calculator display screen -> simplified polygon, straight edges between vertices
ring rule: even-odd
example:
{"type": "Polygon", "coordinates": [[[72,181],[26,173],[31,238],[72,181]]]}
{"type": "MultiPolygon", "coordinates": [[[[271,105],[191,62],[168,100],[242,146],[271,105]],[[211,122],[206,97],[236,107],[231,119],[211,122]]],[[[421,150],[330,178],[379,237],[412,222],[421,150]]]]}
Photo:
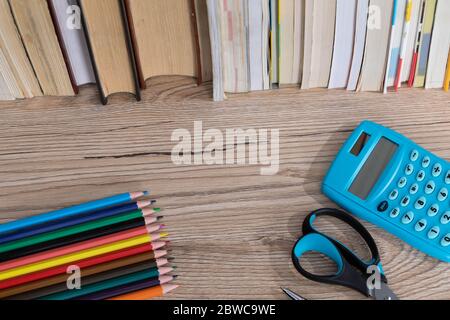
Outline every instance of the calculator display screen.
{"type": "Polygon", "coordinates": [[[386,168],[399,146],[386,138],[381,138],[380,140],[363,166],[353,182],[349,190],[351,193],[364,200],[366,199],[386,168]]]}

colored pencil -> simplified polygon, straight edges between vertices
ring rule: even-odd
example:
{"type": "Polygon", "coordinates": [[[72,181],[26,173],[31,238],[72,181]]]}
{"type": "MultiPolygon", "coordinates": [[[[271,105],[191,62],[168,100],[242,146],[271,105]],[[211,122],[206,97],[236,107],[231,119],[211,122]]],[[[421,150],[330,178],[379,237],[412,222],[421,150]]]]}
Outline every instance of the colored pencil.
{"type": "MultiPolygon", "coordinates": [[[[115,269],[125,267],[146,261],[153,261],[149,268],[161,267],[169,263],[167,258],[154,259],[154,255],[147,253],[142,253],[140,254],[119,259],[80,269],[84,280],[85,277],[115,269]]],[[[18,295],[25,292],[31,291],[66,282],[68,277],[67,273],[63,273],[51,277],[29,282],[24,284],[0,290],[0,299],[7,297],[18,295]]],[[[166,243],[162,242],[157,248],[163,247],[166,243]]],[[[154,246],[158,244],[155,241],[154,246]]]]}
{"type": "Polygon", "coordinates": [[[107,290],[102,291],[88,295],[80,297],[79,300],[105,300],[117,296],[122,295],[141,290],[166,284],[174,280],[177,276],[164,275],[166,276],[161,276],[157,279],[146,280],[126,285],[121,286],[107,290]]]}
{"type": "Polygon", "coordinates": [[[426,6],[425,0],[422,0],[421,5],[419,17],[419,23],[417,28],[416,41],[412,60],[411,65],[410,75],[408,81],[408,86],[411,87],[414,85],[415,76],[418,62],[418,58],[419,54],[420,46],[422,39],[422,35],[425,13],[425,4],[426,6]]]}
{"type": "Polygon", "coordinates": [[[398,91],[398,89],[400,85],[403,66],[403,62],[405,57],[406,52],[407,42],[410,26],[412,7],[412,0],[408,0],[406,7],[405,18],[403,29],[402,39],[400,52],[399,55],[398,65],[397,70],[394,86],[395,91],[398,91]]]}
{"type": "Polygon", "coordinates": [[[89,202],[58,210],[40,214],[38,215],[0,225],[0,233],[5,233],[37,225],[48,222],[52,220],[61,219],[78,215],[78,214],[85,213],[112,207],[130,202],[149,193],[146,190],[145,192],[139,192],[125,193],[89,202]]]}
{"type": "MultiPolygon", "coordinates": [[[[77,290],[67,290],[63,292],[58,293],[42,297],[38,300],[67,300],[76,298],[85,295],[105,290],[119,286],[128,284],[139,281],[151,279],[162,275],[158,269],[152,269],[150,270],[146,270],[122,276],[112,279],[107,280],[97,283],[86,285],[77,290]]],[[[173,269],[167,267],[163,267],[159,270],[166,269],[165,272],[169,272],[173,269]]]]}
{"type": "Polygon", "coordinates": [[[445,79],[444,82],[444,90],[448,92],[449,91],[450,79],[450,50],[449,52],[447,66],[445,79]]]}
{"type": "Polygon", "coordinates": [[[6,261],[28,255],[37,253],[72,244],[123,231],[150,224],[156,222],[159,218],[148,216],[155,212],[150,209],[143,209],[141,210],[106,218],[67,228],[19,240],[0,246],[0,262],[6,261]]]}
{"type": "Polygon", "coordinates": [[[58,257],[11,269],[0,272],[0,281],[5,280],[23,275],[69,263],[80,260],[127,248],[136,246],[154,241],[167,236],[167,233],[160,233],[156,234],[148,234],[139,236],[113,243],[81,251],[58,257]]]}
{"type": "Polygon", "coordinates": [[[156,232],[160,230],[165,226],[162,225],[152,225],[148,226],[144,226],[131,229],[113,234],[89,240],[63,247],[15,259],[0,263],[0,271],[1,271],[36,262],[41,261],[75,252],[81,251],[86,249],[100,246],[106,244],[111,243],[141,235],[143,235],[156,232]]]}
{"type": "Polygon", "coordinates": [[[135,292],[114,297],[108,300],[146,300],[148,299],[162,296],[177,288],[179,286],[170,284],[166,284],[160,286],[148,288],[149,289],[145,289],[135,292]]]}
{"type": "Polygon", "coordinates": [[[47,278],[61,274],[66,274],[67,268],[72,265],[76,265],[82,269],[87,267],[112,261],[144,253],[151,255],[156,259],[166,256],[169,253],[165,250],[157,250],[153,251],[152,243],[146,243],[141,245],[130,247],[113,252],[92,257],[69,262],[65,264],[31,273],[11,278],[0,282],[0,289],[8,288],[34,281],[47,278]]]}
{"type": "Polygon", "coordinates": [[[81,214],[75,217],[71,217],[64,219],[60,219],[43,224],[36,227],[26,228],[13,233],[9,233],[3,236],[0,236],[0,244],[1,244],[28,237],[49,232],[60,229],[104,218],[134,211],[144,208],[154,203],[154,201],[139,201],[123,205],[101,210],[85,214],[81,214]]]}
{"type": "MultiPolygon", "coordinates": [[[[153,267],[154,263],[154,260],[150,260],[127,266],[92,275],[87,276],[82,273],[81,284],[82,289],[87,286],[131,274],[143,271],[158,271],[160,275],[166,274],[174,270],[173,268],[167,267],[153,267]]],[[[33,300],[54,294],[63,292],[68,290],[66,281],[61,283],[40,288],[17,295],[8,297],[8,300],[33,300]]],[[[77,291],[81,289],[76,289],[72,291],[77,291]]]]}

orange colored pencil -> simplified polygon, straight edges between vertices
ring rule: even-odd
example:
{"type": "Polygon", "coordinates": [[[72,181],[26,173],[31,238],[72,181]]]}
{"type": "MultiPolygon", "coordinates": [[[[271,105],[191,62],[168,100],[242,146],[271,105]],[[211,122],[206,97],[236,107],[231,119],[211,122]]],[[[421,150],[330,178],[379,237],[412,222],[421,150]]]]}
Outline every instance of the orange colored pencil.
{"type": "Polygon", "coordinates": [[[175,289],[179,286],[176,285],[168,284],[164,284],[166,285],[162,285],[149,288],[141,290],[136,292],[114,297],[107,300],[145,300],[153,298],[162,296],[175,289]]]}

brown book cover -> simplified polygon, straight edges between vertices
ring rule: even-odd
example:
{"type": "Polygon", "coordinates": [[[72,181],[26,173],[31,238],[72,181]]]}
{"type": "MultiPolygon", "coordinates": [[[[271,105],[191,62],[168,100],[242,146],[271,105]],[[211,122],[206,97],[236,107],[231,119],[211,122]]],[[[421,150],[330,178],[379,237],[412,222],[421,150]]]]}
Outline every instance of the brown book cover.
{"type": "Polygon", "coordinates": [[[51,16],[56,33],[57,37],[64,59],[69,75],[72,86],[75,93],[75,94],[79,94],[79,89],[76,83],[74,74],[70,63],[66,46],[62,37],[62,33],[59,27],[57,20],[55,9],[51,0],[47,0],[47,5],[48,5],[51,16]]]}
{"type": "Polygon", "coordinates": [[[124,0],[130,28],[132,42],[136,56],[136,62],[141,86],[145,89],[145,80],[155,76],[164,75],[180,75],[198,77],[200,71],[196,37],[196,27],[192,20],[196,17],[193,13],[194,7],[191,0],[124,0]]]}
{"type": "Polygon", "coordinates": [[[46,0],[36,0],[32,1],[26,0],[10,0],[11,9],[14,15],[17,26],[28,55],[38,79],[44,95],[54,95],[58,96],[69,95],[74,95],[72,84],[53,23],[49,8],[46,0]]]}
{"type": "Polygon", "coordinates": [[[78,2],[82,12],[82,21],[88,41],[88,47],[94,67],[94,71],[101,98],[103,104],[107,104],[109,95],[117,93],[129,93],[134,95],[138,101],[141,99],[139,82],[137,74],[135,56],[130,34],[129,23],[126,13],[126,7],[123,0],[112,1],[108,0],[79,0],[78,2]]]}
{"type": "Polygon", "coordinates": [[[209,31],[209,27],[207,7],[206,0],[191,0],[191,5],[193,18],[192,21],[194,28],[196,43],[197,58],[198,68],[198,83],[199,85],[204,82],[212,81],[212,66],[211,45],[209,31]]]}

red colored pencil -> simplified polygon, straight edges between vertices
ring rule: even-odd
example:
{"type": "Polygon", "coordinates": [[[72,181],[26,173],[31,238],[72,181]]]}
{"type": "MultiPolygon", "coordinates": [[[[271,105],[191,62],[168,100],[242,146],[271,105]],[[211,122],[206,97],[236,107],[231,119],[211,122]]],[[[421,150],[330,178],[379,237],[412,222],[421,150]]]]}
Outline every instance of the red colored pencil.
{"type": "Polygon", "coordinates": [[[155,260],[156,259],[163,257],[168,254],[166,250],[154,250],[152,243],[146,243],[146,244],[124,249],[110,253],[94,257],[72,262],[71,263],[35,272],[4,280],[0,282],[0,289],[3,289],[29,282],[53,276],[58,274],[65,273],[70,265],[76,265],[81,269],[85,267],[91,266],[134,255],[146,252],[153,252],[155,260]]]}
{"type": "Polygon", "coordinates": [[[154,232],[160,229],[160,225],[156,225],[152,226],[143,226],[124,231],[114,234],[101,237],[62,247],[15,259],[0,263],[0,271],[6,270],[25,265],[72,253],[95,247],[131,238],[141,235],[154,232]]]}

